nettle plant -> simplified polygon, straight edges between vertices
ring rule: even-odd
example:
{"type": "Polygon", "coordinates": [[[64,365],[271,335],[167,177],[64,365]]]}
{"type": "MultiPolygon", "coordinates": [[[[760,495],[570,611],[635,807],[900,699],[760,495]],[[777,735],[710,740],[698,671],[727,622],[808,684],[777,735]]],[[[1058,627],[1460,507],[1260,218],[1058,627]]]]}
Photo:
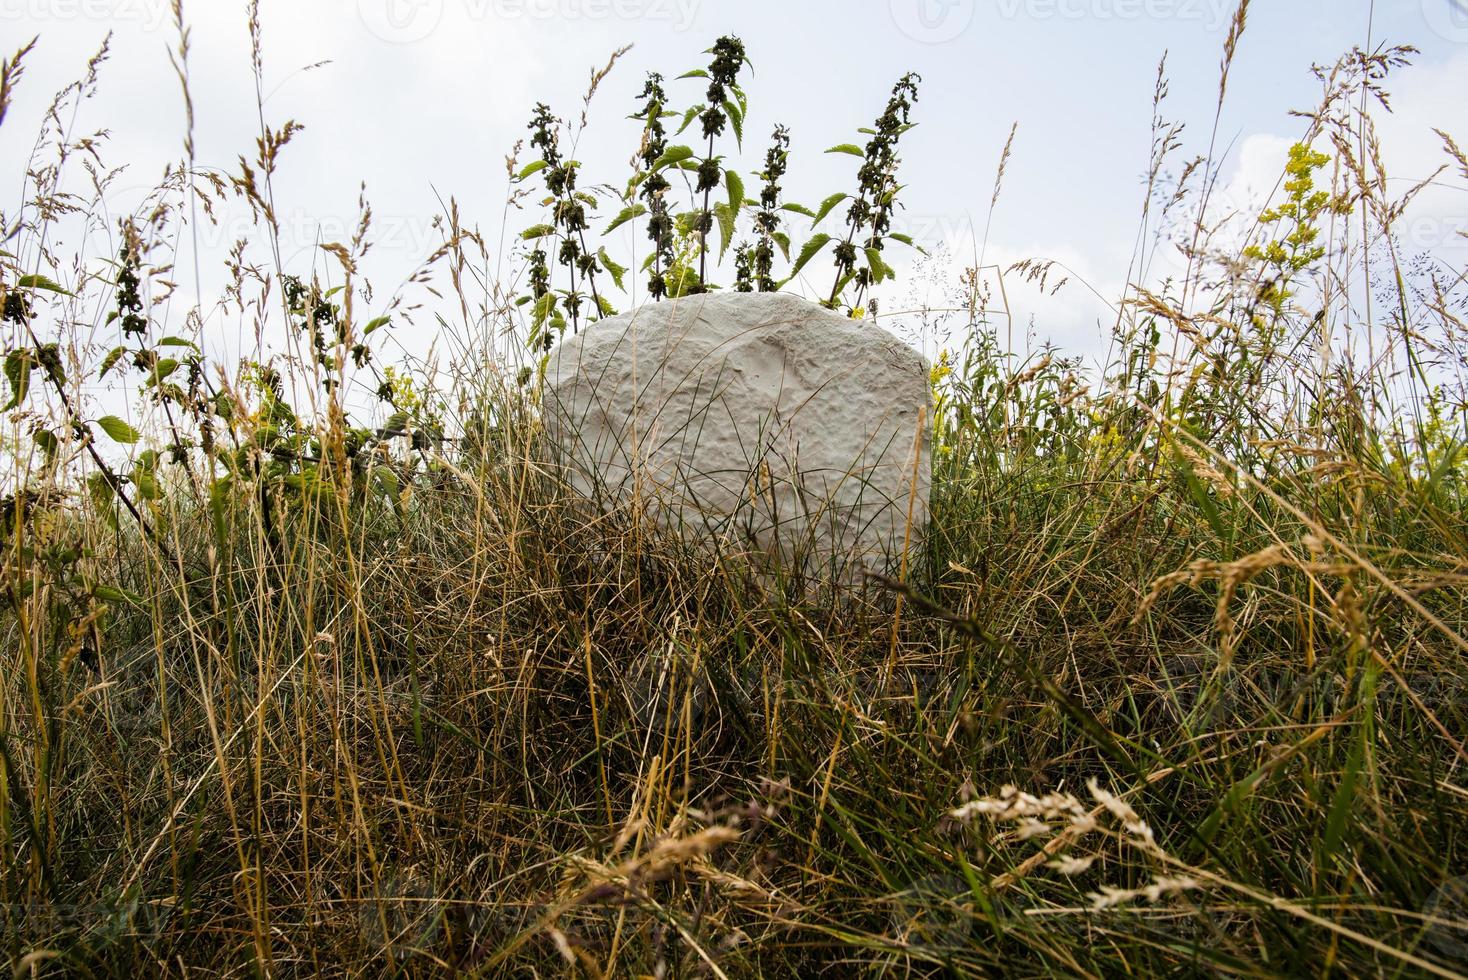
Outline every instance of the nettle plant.
{"type": "MultiPolygon", "coordinates": [[[[818,286],[821,304],[860,319],[877,308],[871,289],[896,274],[882,254],[891,240],[917,248],[910,237],[891,230],[902,186],[898,179],[900,138],[915,125],[909,119],[921,78],[910,72],[897,81],[888,104],[872,127],[860,129],[866,144],[843,143],[826,150],[859,158],[856,192],[834,192],[813,209],[785,198],[782,185],[790,162],[790,133],[784,125],[774,126],[761,168],[749,174],[759,185],[756,197],[729,151],[742,152],[750,104],[739,80],[752,68],[741,39],[725,35],[706,51],[711,62],[678,77],[706,82],[702,101],[680,108],[673,105],[664,76],[654,71],[647,75],[633,119],[643,124],[632,176],[622,188],[579,181],[580,163],[562,153],[569,126],[543,103],[536,106],[529,125],[537,158],[511,173],[515,185],[543,184],[543,218],[520,232],[528,250],[528,288],[516,301],[529,310],[530,350],[548,350],[568,329],[574,334],[582,324],[617,312],[607,295],[608,287],[630,295],[628,267],[614,260],[591,227],[603,204],[618,210],[598,236],[604,238],[629,222],[642,220],[649,248],[636,265],[652,301],[720,290],[771,292],[786,288],[829,246],[834,266],[830,287],[818,286]],[[788,223],[793,214],[809,220],[810,235],[795,249],[788,223]],[[844,202],[848,202],[842,231],[818,231],[819,226],[844,202]],[[732,252],[734,278],[725,286],[717,281],[719,267],[732,252]]],[[[593,90],[606,71],[593,76],[593,90]]]]}
{"type": "MultiPolygon", "coordinates": [[[[93,93],[106,48],[89,63],[86,79],[63,90],[52,104],[30,171],[30,193],[17,215],[0,216],[0,413],[11,426],[0,434],[0,457],[8,465],[0,496],[0,601],[18,610],[33,597],[62,640],[102,620],[104,606],[139,602],[119,569],[102,569],[96,559],[98,525],[121,537],[130,527],[193,584],[230,566],[234,529],[256,525],[272,549],[286,548],[299,536],[343,535],[350,520],[382,528],[403,517],[406,485],[431,467],[425,451],[444,442],[439,408],[420,397],[413,381],[373,364],[372,335],[396,322],[398,305],[371,319],[353,313],[371,298],[355,267],[369,246],[370,210],[362,199],[359,226],[349,244],[321,244],[343,274],[293,275],[249,255],[250,236],[277,247],[280,231],[268,189],[284,149],[301,126],[263,127],[256,155],[233,172],[172,165],[139,210],[108,229],[103,198],[119,171],[102,164],[103,136],[73,137],[58,121],[93,93]],[[225,205],[249,210],[251,235],[239,238],[229,252],[223,300],[211,312],[284,325],[298,355],[261,353],[229,366],[201,347],[204,311],[194,307],[176,329],[166,329],[179,230],[196,206],[199,223],[218,224],[225,205]],[[52,247],[61,227],[108,242],[97,258],[64,263],[52,247]],[[117,384],[132,394],[133,417],[150,416],[144,432],[120,416],[103,413],[89,390],[117,384]],[[350,413],[343,396],[352,389],[374,393],[382,424],[367,426],[350,413]],[[197,514],[210,523],[214,547],[202,556],[183,528],[197,514]],[[95,198],[67,189],[68,168],[83,164],[95,198]]],[[[3,120],[29,46],[0,64],[0,124],[3,120]]]]}
{"type": "MultiPolygon", "coordinates": [[[[455,441],[464,455],[490,443],[501,409],[463,408],[459,417],[419,379],[375,362],[373,345],[417,308],[394,300],[380,316],[363,315],[373,298],[358,265],[371,246],[371,211],[364,199],[350,240],[320,244],[325,268],[291,271],[279,264],[279,226],[270,187],[299,123],[263,124],[254,155],[228,170],[207,170],[182,161],[136,214],[102,224],[108,243],[97,259],[67,268],[44,247],[61,216],[72,215],[91,233],[101,209],[64,189],[66,165],[98,156],[104,140],[47,131],[57,161],[33,172],[36,188],[18,216],[0,217],[0,408],[16,435],[0,434],[0,453],[15,469],[0,494],[0,579],[27,584],[7,597],[63,596],[57,635],[68,634],[102,605],[137,602],[127,581],[97,568],[94,542],[81,533],[91,514],[120,539],[130,529],[194,582],[230,568],[233,529],[257,525],[268,548],[282,553],[306,537],[344,540],[350,526],[385,534],[404,519],[414,486],[449,472],[438,450],[455,441]],[[179,229],[193,223],[218,223],[225,207],[248,210],[251,231],[230,248],[222,304],[167,325],[179,229]],[[283,327],[291,350],[226,365],[202,346],[206,314],[283,327]],[[87,391],[108,384],[129,390],[147,424],[104,413],[87,391]],[[209,523],[213,548],[200,553],[184,530],[194,515],[209,523]],[[378,425],[364,424],[363,395],[378,425]]],[[[650,73],[632,115],[642,130],[632,175],[618,187],[585,180],[574,149],[581,134],[543,104],[535,107],[529,141],[537,159],[509,167],[519,201],[535,186],[542,220],[522,233],[529,272],[516,297],[530,324],[531,350],[547,350],[564,333],[616,312],[616,295],[665,300],[724,288],[766,292],[783,289],[824,252],[832,256],[831,276],[809,287],[826,306],[860,317],[875,309],[870,290],[894,275],[882,254],[888,242],[914,243],[890,228],[900,192],[898,147],[916,98],[917,76],[904,75],[862,147],[849,142],[827,150],[859,158],[858,187],[807,208],[784,195],[792,139],[785,126],[775,126],[757,164],[743,171],[738,163],[750,107],[741,82],[751,68],[740,40],[725,36],[710,49],[708,65],[670,82],[650,73]],[[649,248],[623,265],[609,252],[609,233],[640,220],[649,248]],[[675,107],[670,88],[700,82],[702,99],[675,107]],[[818,230],[846,202],[842,229],[818,230]]],[[[424,264],[462,263],[466,246],[481,243],[453,214],[447,239],[424,264]]],[[[87,79],[62,92],[47,119],[68,118],[61,108],[92,93],[105,52],[90,64],[87,79]]],[[[26,52],[0,64],[0,122],[26,52]]],[[[114,173],[98,165],[92,176],[99,201],[114,173]]],[[[612,66],[593,74],[592,91],[612,66]]]]}

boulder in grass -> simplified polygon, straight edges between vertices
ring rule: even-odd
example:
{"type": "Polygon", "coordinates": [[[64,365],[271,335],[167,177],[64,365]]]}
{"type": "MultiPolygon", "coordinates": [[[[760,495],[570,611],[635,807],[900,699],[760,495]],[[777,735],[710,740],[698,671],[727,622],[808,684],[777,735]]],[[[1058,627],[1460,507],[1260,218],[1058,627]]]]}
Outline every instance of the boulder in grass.
{"type": "Polygon", "coordinates": [[[548,430],[572,489],[607,508],[639,508],[685,536],[714,544],[723,554],[738,553],[803,577],[850,581],[862,568],[890,572],[926,529],[930,472],[930,395],[928,366],[921,354],[871,322],[853,320],[794,296],[780,293],[721,293],[667,300],[595,322],[550,353],[543,403],[548,430]]]}

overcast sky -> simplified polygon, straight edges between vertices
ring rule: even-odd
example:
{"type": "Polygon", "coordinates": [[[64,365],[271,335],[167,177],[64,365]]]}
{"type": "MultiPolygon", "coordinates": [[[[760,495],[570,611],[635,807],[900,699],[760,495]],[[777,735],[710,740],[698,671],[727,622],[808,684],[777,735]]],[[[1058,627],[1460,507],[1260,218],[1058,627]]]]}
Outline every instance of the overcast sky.
{"type": "MultiPolygon", "coordinates": [[[[753,62],[745,160],[754,170],[774,122],[788,124],[794,139],[788,194],[807,203],[852,185],[856,160],[820,151],[849,140],[881,110],[894,80],[909,69],[923,75],[917,122],[902,151],[907,209],[897,225],[933,250],[946,246],[968,263],[983,234],[996,166],[1011,124],[1018,123],[1013,155],[984,249],[985,262],[1005,263],[1033,255],[1062,260],[1074,279],[1054,298],[1008,283],[1020,327],[1076,351],[1099,352],[1109,313],[1087,286],[1110,298],[1121,292],[1136,236],[1157,62],[1167,52],[1170,118],[1188,120],[1186,153],[1206,151],[1232,0],[446,0],[262,0],[267,122],[301,121],[307,128],[287,149],[275,193],[287,237],[286,270],[306,275],[325,258],[312,244],[348,237],[361,183],[366,181],[380,240],[369,270],[382,306],[438,240],[428,221],[449,197],[497,243],[506,191],[504,159],[538,100],[566,115],[577,113],[589,70],[622,44],[635,45],[602,87],[578,155],[594,180],[625,181],[634,131],[626,119],[648,69],[674,76],[707,60],[701,52],[723,33],[740,34],[753,62]]],[[[1353,45],[1413,44],[1422,52],[1394,84],[1396,116],[1387,128],[1390,170],[1402,190],[1443,161],[1431,126],[1443,127],[1468,146],[1468,2],[1459,0],[1256,0],[1233,69],[1218,139],[1229,193],[1244,196],[1272,189],[1285,148],[1304,128],[1288,111],[1313,106],[1319,91],[1310,65],[1332,62],[1353,45]]],[[[0,36],[8,52],[36,33],[40,42],[0,140],[1,209],[14,216],[31,139],[52,92],[81,73],[86,59],[112,31],[112,53],[97,97],[83,106],[77,130],[108,128],[107,164],[130,166],[113,197],[115,209],[128,210],[182,152],[183,106],[167,53],[177,42],[167,0],[0,0],[0,36]]],[[[244,2],[186,0],[199,164],[230,169],[239,155],[253,156],[257,126],[244,2]]],[[[1431,189],[1414,212],[1414,246],[1445,252],[1468,225],[1468,191],[1458,182],[1431,189]]],[[[420,351],[433,340],[428,320],[400,341],[420,351]]],[[[699,81],[671,83],[675,103],[699,99],[699,81]]],[[[215,257],[233,236],[227,230],[203,237],[215,257]]],[[[528,214],[511,214],[514,229],[535,222],[528,214]]]]}

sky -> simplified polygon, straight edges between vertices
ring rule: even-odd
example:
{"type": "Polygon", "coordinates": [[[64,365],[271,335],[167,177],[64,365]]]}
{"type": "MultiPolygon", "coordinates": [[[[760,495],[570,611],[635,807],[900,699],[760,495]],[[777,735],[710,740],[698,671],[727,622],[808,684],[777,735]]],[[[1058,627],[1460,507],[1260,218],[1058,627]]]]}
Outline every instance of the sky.
{"type": "MultiPolygon", "coordinates": [[[[744,161],[754,171],[777,121],[793,134],[787,196],[809,204],[854,184],[855,159],[822,152],[835,143],[864,141],[855,131],[880,113],[894,81],[907,70],[923,76],[915,122],[902,147],[905,210],[895,224],[937,256],[894,288],[888,307],[912,289],[939,291],[976,258],[1001,267],[1030,256],[1060,261],[1070,282],[1052,296],[1005,274],[1016,346],[1046,343],[1099,358],[1137,239],[1158,62],[1166,55],[1168,118],[1187,121],[1182,157],[1208,150],[1231,0],[390,0],[261,0],[266,121],[275,128],[292,118],[306,127],[284,152],[275,193],[284,228],[285,271],[305,275],[332,262],[315,245],[349,237],[364,182],[379,241],[365,269],[382,309],[398,294],[433,306],[433,297],[406,280],[440,240],[431,220],[451,197],[509,269],[512,234],[540,217],[506,210],[506,158],[539,100],[566,116],[578,116],[590,72],[623,45],[633,45],[598,90],[576,152],[591,180],[625,183],[638,127],[627,119],[649,69],[672,77],[706,62],[705,49],[726,32],[741,36],[752,61],[744,161]],[[998,205],[990,210],[996,168],[1012,126],[1017,127],[998,205]]],[[[1445,162],[1433,126],[1468,144],[1468,0],[1255,0],[1235,59],[1217,133],[1225,201],[1260,201],[1275,186],[1285,152],[1305,127],[1289,110],[1312,107],[1320,92],[1311,64],[1330,64],[1354,45],[1411,44],[1421,51],[1392,84],[1395,114],[1384,124],[1390,172],[1402,190],[1445,162]]],[[[0,44],[8,53],[35,34],[39,44],[0,136],[0,210],[14,220],[32,139],[53,93],[75,77],[111,31],[111,52],[96,96],[81,106],[76,130],[108,129],[104,163],[128,166],[108,199],[115,215],[130,211],[183,151],[184,105],[169,54],[179,44],[169,0],[0,0],[0,44]]],[[[253,157],[258,124],[244,2],[185,0],[197,163],[232,170],[239,156],[253,157]]],[[[1468,227],[1468,188],[1448,175],[1420,198],[1407,224],[1411,247],[1461,257],[1468,227]]],[[[202,265],[213,269],[241,226],[233,219],[199,234],[202,265]]],[[[438,341],[431,316],[397,328],[394,342],[419,354],[438,341]]],[[[237,353],[242,339],[237,325],[210,317],[208,343],[237,353]]],[[[698,100],[702,82],[670,82],[674,102],[698,100]]]]}

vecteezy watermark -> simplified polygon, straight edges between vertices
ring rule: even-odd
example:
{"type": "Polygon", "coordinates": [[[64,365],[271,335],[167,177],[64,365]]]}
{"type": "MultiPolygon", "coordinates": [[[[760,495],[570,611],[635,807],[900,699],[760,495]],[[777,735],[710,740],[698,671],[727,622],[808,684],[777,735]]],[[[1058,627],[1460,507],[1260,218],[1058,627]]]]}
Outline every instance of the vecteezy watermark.
{"type": "Polygon", "coordinates": [[[612,20],[639,20],[670,24],[675,31],[682,32],[693,27],[701,0],[358,0],[359,17],[370,32],[382,40],[397,44],[413,43],[427,38],[443,23],[448,4],[454,4],[471,22],[529,20],[567,22],[612,20]]]}
{"type": "Polygon", "coordinates": [[[167,928],[170,914],[168,907],[141,901],[136,894],[106,896],[94,902],[79,904],[40,902],[25,904],[0,905],[0,931],[20,938],[28,944],[40,946],[58,944],[64,936],[72,942],[98,951],[126,938],[152,941],[163,935],[167,928]]]}
{"type": "Polygon", "coordinates": [[[1461,876],[1449,880],[1432,893],[1422,911],[1430,920],[1423,942],[1432,950],[1444,956],[1453,963],[1468,966],[1468,876],[1461,876]]]}
{"type": "Polygon", "coordinates": [[[934,874],[920,879],[893,896],[890,923],[892,938],[904,946],[918,947],[935,952],[960,948],[968,942],[973,926],[973,912],[967,904],[971,897],[971,889],[964,879],[951,875],[934,874]]]}
{"type": "MultiPolygon", "coordinates": [[[[276,211],[274,232],[283,255],[290,260],[319,258],[327,254],[320,249],[321,244],[350,242],[361,227],[362,215],[355,211],[323,211],[297,207],[276,211]]],[[[426,258],[446,242],[447,226],[433,211],[410,213],[373,210],[368,237],[376,253],[396,252],[411,257],[409,261],[426,258]]],[[[240,205],[219,206],[209,220],[201,221],[185,231],[183,245],[206,256],[225,253],[241,242],[259,242],[272,231],[264,219],[240,205]]],[[[147,187],[131,187],[112,190],[96,212],[97,247],[113,247],[110,229],[115,229],[119,221],[130,219],[142,227],[158,202],[176,200],[175,196],[149,195],[147,187]]]]}
{"type": "Polygon", "coordinates": [[[358,0],[359,17],[370,32],[380,39],[391,43],[406,44],[423,40],[435,31],[441,22],[444,14],[444,0],[358,0]]]}
{"type": "Polygon", "coordinates": [[[890,9],[893,22],[903,34],[920,43],[937,44],[956,39],[968,29],[974,18],[977,0],[890,0],[890,9]]]}
{"type": "Polygon", "coordinates": [[[1400,683],[1396,676],[1382,676],[1378,681],[1376,700],[1384,707],[1416,712],[1419,706],[1440,715],[1451,716],[1468,708],[1468,679],[1450,673],[1434,671],[1408,671],[1400,674],[1400,683]]]}
{"type": "Polygon", "coordinates": [[[370,945],[392,959],[405,960],[433,949],[444,927],[445,905],[432,878],[414,869],[395,869],[384,874],[376,893],[365,895],[358,913],[363,936],[370,945]]]}
{"type": "Polygon", "coordinates": [[[1038,20],[1095,21],[1112,21],[1129,22],[1145,20],[1164,20],[1201,23],[1209,32],[1220,29],[1229,23],[1237,6],[1237,0],[996,0],[996,9],[1000,17],[1007,20],[1022,18],[1038,20]]]}
{"type": "Polygon", "coordinates": [[[1468,215],[1442,215],[1430,214],[1404,218],[1396,226],[1397,232],[1406,247],[1417,252],[1429,252],[1443,249],[1468,247],[1468,215]]]}
{"type": "MultiPolygon", "coordinates": [[[[1004,20],[1024,19],[1042,21],[1118,21],[1163,20],[1200,22],[1208,31],[1216,31],[1229,24],[1237,0],[994,0],[992,13],[1004,20]]],[[[970,28],[976,13],[976,0],[890,0],[891,17],[900,31],[917,42],[935,44],[955,40],[970,28]]],[[[1465,4],[1468,0],[1425,0],[1426,3],[1440,2],[1465,4]]]]}
{"type": "MultiPolygon", "coordinates": [[[[892,217],[890,231],[910,238],[915,246],[929,252],[946,248],[956,254],[965,255],[977,247],[978,238],[972,218],[967,213],[920,213],[901,211],[892,217]]],[[[901,245],[888,245],[893,250],[888,257],[907,255],[906,247],[901,245]]]]}
{"type": "Polygon", "coordinates": [[[171,8],[169,0],[0,0],[0,22],[25,22],[30,23],[91,21],[114,23],[139,23],[145,31],[154,32],[171,22],[171,8]]]}
{"type": "Polygon", "coordinates": [[[653,650],[631,660],[615,686],[607,692],[611,699],[621,703],[627,711],[634,745],[658,744],[665,738],[681,739],[687,734],[697,740],[701,732],[718,728],[723,713],[733,704],[752,705],[760,700],[762,679],[758,665],[752,662],[737,664],[696,660],[684,652],[653,650]]]}
{"type": "Polygon", "coordinates": [[[686,708],[694,721],[702,712],[704,698],[697,676],[679,655],[655,652],[639,659],[630,665],[623,679],[623,695],[637,728],[634,738],[650,737],[655,743],[667,735],[681,732],[686,708]]]}
{"type": "Polygon", "coordinates": [[[1445,40],[1456,43],[1468,43],[1468,0],[1422,0],[1422,9],[1424,18],[1429,28],[1437,35],[1445,40]]]}
{"type": "Polygon", "coordinates": [[[121,739],[133,744],[150,736],[162,736],[163,702],[156,685],[145,678],[139,682],[124,682],[115,684],[109,690],[105,707],[107,723],[121,739]]]}

